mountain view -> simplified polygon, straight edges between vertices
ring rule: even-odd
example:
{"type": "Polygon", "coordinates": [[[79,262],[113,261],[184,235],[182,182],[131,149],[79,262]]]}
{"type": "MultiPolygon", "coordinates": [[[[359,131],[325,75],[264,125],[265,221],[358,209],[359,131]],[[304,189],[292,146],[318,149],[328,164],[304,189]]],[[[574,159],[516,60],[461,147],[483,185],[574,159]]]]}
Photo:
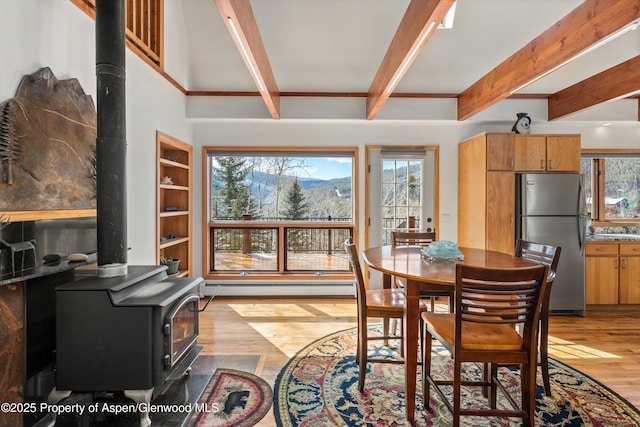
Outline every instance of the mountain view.
{"type": "MultiPolygon", "coordinates": [[[[239,219],[248,214],[254,219],[275,221],[279,220],[336,221],[352,221],[353,207],[351,165],[343,161],[332,161],[326,158],[248,157],[220,157],[212,157],[212,184],[211,215],[212,219],[227,220],[239,219]]],[[[421,197],[407,193],[407,184],[411,184],[411,188],[420,187],[421,164],[411,164],[409,168],[398,165],[383,171],[383,206],[408,205],[407,197],[421,197]]]]}
{"type": "MultiPolygon", "coordinates": [[[[352,221],[352,176],[346,176],[335,178],[318,178],[313,175],[330,176],[332,171],[328,170],[333,163],[323,160],[322,167],[318,168],[314,164],[315,158],[296,159],[290,158],[242,158],[214,157],[212,164],[212,210],[211,214],[213,219],[240,219],[243,215],[250,214],[253,219],[270,220],[284,220],[297,219],[315,221],[352,221]],[[298,214],[295,218],[291,218],[290,212],[294,198],[298,214]]],[[[342,169],[334,173],[344,173],[342,169]]]]}

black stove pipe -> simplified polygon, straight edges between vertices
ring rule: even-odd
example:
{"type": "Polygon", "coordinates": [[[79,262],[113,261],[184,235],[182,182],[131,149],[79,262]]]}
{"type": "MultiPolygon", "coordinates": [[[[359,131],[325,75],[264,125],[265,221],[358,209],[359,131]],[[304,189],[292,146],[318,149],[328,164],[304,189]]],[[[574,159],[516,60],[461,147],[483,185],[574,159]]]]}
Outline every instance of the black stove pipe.
{"type": "Polygon", "coordinates": [[[96,147],[97,169],[97,229],[98,277],[113,277],[127,275],[127,239],[126,180],[125,65],[125,0],[95,0],[95,7],[97,97],[97,134],[96,147]]]}

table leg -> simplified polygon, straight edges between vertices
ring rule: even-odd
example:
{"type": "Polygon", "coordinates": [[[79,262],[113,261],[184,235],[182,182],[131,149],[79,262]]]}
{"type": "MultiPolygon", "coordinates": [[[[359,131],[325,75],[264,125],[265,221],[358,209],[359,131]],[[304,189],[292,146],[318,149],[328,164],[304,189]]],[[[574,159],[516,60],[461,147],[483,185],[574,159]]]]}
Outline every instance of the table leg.
{"type": "Polygon", "coordinates": [[[419,308],[420,296],[418,283],[408,280],[404,288],[405,289],[406,303],[404,310],[404,324],[405,372],[406,402],[406,417],[408,421],[414,421],[415,413],[416,387],[417,373],[418,339],[419,318],[420,314],[419,308]]]}

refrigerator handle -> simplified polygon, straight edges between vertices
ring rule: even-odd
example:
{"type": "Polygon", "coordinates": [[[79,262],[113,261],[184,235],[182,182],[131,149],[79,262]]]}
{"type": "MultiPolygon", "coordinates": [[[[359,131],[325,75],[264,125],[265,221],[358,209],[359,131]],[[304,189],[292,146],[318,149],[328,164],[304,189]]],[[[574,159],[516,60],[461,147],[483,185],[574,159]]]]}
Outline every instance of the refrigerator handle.
{"type": "Polygon", "coordinates": [[[583,216],[578,216],[577,219],[578,232],[579,240],[579,247],[581,251],[585,251],[586,229],[586,218],[583,216]]]}
{"type": "Polygon", "coordinates": [[[587,219],[586,203],[585,190],[583,184],[582,179],[579,180],[578,205],[578,210],[579,214],[577,224],[578,222],[578,226],[579,246],[582,252],[585,250],[584,245],[585,247],[587,219]]]}
{"type": "MultiPolygon", "coordinates": [[[[580,178],[579,182],[578,205],[578,211],[580,216],[587,216],[588,212],[587,213],[586,202],[586,197],[585,190],[582,179],[581,180],[580,178]]],[[[582,178],[582,174],[581,177],[582,178]]]]}

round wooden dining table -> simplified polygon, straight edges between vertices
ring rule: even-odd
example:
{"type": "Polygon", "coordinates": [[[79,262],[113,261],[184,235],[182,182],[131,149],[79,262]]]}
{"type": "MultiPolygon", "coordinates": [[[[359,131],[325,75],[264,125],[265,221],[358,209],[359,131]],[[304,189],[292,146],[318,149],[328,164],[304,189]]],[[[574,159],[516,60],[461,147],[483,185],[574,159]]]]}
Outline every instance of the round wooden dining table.
{"type": "Polygon", "coordinates": [[[390,283],[389,276],[407,278],[405,286],[406,303],[404,313],[404,331],[406,406],[406,417],[408,421],[414,421],[415,415],[415,400],[417,376],[417,359],[420,311],[419,313],[420,290],[429,290],[430,284],[455,286],[455,262],[463,262],[469,265],[492,268],[513,269],[528,267],[536,264],[530,261],[508,254],[480,249],[459,247],[464,256],[464,261],[429,260],[423,258],[420,246],[405,246],[393,248],[389,246],[380,246],[367,249],[362,252],[363,261],[368,266],[383,273],[385,277],[385,283],[390,283]]]}

